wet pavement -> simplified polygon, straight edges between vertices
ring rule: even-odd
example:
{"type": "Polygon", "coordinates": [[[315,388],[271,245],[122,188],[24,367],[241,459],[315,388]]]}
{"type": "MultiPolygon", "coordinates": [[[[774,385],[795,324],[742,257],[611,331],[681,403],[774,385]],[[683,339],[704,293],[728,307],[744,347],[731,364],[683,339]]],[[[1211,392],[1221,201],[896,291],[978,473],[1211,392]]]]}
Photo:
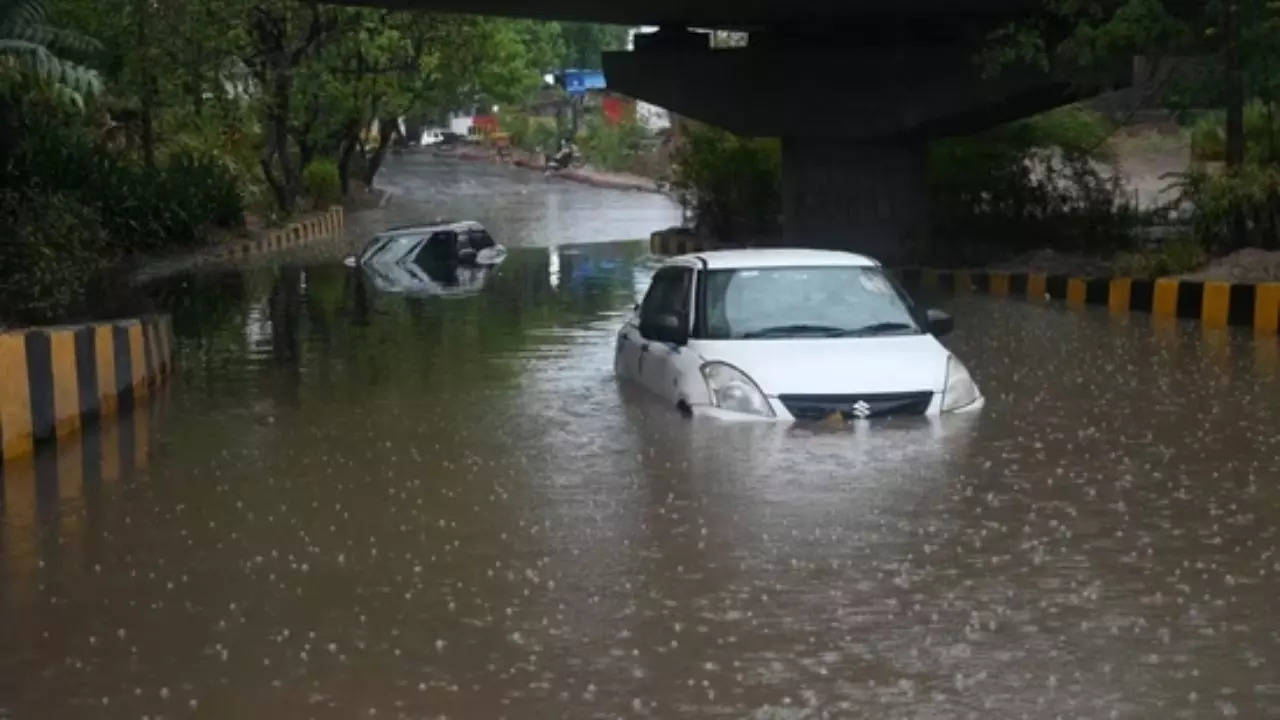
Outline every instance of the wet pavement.
{"type": "MultiPolygon", "coordinates": [[[[965,360],[989,399],[980,415],[936,421],[897,419],[838,430],[693,422],[614,384],[611,336],[651,269],[641,243],[551,244],[569,231],[532,230],[525,244],[513,219],[498,236],[513,252],[480,292],[461,298],[378,296],[332,254],[171,279],[160,295],[175,308],[180,374],[161,396],[122,422],[27,468],[6,468],[0,535],[0,717],[552,718],[675,717],[778,718],[1121,718],[1280,717],[1280,359],[1275,340],[1193,326],[969,296],[942,301],[958,318],[948,345],[965,360]]],[[[598,237],[626,237],[631,224],[615,233],[598,217],[598,237]]],[[[620,195],[608,203],[652,202],[656,196],[620,195]]]]}

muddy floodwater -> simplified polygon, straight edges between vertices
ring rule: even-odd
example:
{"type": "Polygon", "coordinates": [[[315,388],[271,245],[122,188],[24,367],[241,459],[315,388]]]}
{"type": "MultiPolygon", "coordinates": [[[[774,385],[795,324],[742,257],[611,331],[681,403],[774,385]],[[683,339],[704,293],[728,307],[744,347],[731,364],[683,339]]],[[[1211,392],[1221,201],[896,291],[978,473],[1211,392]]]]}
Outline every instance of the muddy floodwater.
{"type": "MultiPolygon", "coordinates": [[[[611,337],[653,268],[643,243],[612,242],[679,219],[663,197],[577,188],[498,168],[443,166],[419,158],[393,162],[389,181],[419,189],[417,202],[485,221],[512,251],[499,270],[447,297],[382,295],[340,261],[341,247],[169,278],[153,290],[176,317],[179,375],[120,422],[5,470],[0,536],[0,718],[1098,718],[1280,717],[1280,356],[1275,339],[1015,301],[968,297],[939,300],[958,320],[946,344],[965,360],[989,400],[982,413],[962,418],[883,420],[839,429],[691,421],[614,383],[611,337]],[[471,182],[490,196],[491,218],[476,195],[457,191],[471,182]],[[436,197],[427,191],[448,172],[459,177],[436,197]]],[[[348,224],[359,228],[413,214],[393,206],[348,224]]]]}

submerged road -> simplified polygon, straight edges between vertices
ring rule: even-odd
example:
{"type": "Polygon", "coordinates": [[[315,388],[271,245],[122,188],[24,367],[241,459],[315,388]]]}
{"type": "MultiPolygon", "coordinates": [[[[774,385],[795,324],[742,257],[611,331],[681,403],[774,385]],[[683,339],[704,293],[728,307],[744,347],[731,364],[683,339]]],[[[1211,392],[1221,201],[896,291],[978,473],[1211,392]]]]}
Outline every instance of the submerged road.
{"type": "Polygon", "coordinates": [[[1015,301],[968,297],[945,301],[958,323],[947,345],[964,358],[989,399],[980,415],[941,421],[893,420],[842,430],[691,422],[614,384],[611,336],[651,270],[640,243],[583,243],[579,219],[598,240],[639,236],[677,212],[660,198],[549,184],[499,168],[439,167],[419,158],[390,166],[390,179],[408,186],[454,172],[460,178],[431,202],[489,223],[513,254],[473,295],[449,298],[381,296],[336,262],[339,250],[171,279],[155,291],[175,310],[180,374],[161,396],[125,421],[31,465],[6,467],[0,533],[0,718],[208,717],[337,718],[806,718],[1255,718],[1280,716],[1280,360],[1275,339],[1015,301]],[[490,219],[483,199],[456,189],[472,182],[504,206],[490,219]]]}

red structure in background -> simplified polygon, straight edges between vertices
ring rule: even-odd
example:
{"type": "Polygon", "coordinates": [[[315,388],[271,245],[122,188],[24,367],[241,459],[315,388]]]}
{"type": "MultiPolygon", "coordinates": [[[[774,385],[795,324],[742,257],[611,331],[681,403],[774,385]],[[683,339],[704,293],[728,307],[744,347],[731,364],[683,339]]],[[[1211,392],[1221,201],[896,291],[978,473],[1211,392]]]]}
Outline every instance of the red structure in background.
{"type": "Polygon", "coordinates": [[[472,118],[473,132],[479,135],[491,135],[499,131],[498,117],[488,114],[477,114],[472,118]]]}
{"type": "Polygon", "coordinates": [[[629,99],[607,94],[601,100],[601,112],[607,124],[616,125],[635,118],[635,102],[629,99]]]}

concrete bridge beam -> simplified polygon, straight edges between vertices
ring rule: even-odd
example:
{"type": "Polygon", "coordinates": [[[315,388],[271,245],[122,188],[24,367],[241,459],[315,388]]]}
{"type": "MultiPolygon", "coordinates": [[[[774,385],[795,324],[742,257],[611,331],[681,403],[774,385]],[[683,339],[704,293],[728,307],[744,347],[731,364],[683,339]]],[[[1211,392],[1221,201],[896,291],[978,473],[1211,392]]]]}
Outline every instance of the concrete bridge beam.
{"type": "Polygon", "coordinates": [[[894,37],[880,42],[852,35],[799,37],[754,32],[746,49],[706,48],[706,36],[665,29],[653,38],[638,40],[636,52],[605,54],[605,71],[610,88],[742,135],[783,138],[784,238],[788,244],[859,249],[890,263],[907,259],[910,251],[929,242],[929,205],[925,171],[927,143],[937,137],[969,134],[1080,99],[1082,90],[1051,74],[1032,71],[1002,73],[998,78],[985,78],[975,59],[979,42],[961,30],[949,37],[894,37]]]}

